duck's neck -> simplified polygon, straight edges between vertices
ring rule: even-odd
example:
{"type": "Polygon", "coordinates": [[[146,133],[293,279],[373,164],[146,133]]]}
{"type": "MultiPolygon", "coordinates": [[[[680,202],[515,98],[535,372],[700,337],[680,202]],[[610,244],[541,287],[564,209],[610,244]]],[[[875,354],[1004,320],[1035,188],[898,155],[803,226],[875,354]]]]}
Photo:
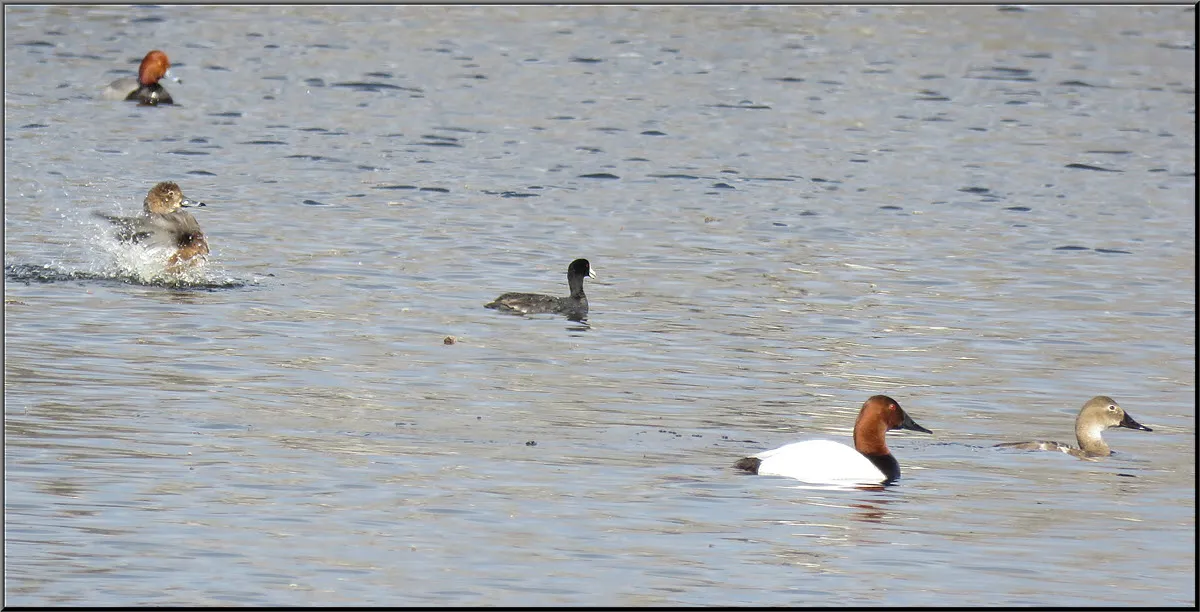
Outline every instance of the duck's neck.
{"type": "Polygon", "coordinates": [[[886,444],[885,438],[887,427],[883,421],[872,419],[864,419],[862,413],[855,425],[854,432],[855,449],[873,463],[885,476],[888,483],[900,477],[899,464],[891,454],[886,444]]]}
{"type": "Polygon", "coordinates": [[[1089,454],[1094,455],[1107,456],[1111,454],[1110,448],[1103,440],[1101,435],[1104,427],[1095,425],[1089,426],[1079,422],[1076,426],[1076,431],[1077,441],[1081,450],[1089,454]]]}
{"type": "Polygon", "coordinates": [[[874,456],[890,455],[890,451],[886,445],[885,438],[887,427],[884,422],[870,419],[863,419],[861,414],[854,428],[853,437],[856,450],[869,457],[874,456]]]}
{"type": "Polygon", "coordinates": [[[586,299],[583,287],[584,282],[583,277],[569,277],[570,298],[577,300],[582,300],[586,299]]]}

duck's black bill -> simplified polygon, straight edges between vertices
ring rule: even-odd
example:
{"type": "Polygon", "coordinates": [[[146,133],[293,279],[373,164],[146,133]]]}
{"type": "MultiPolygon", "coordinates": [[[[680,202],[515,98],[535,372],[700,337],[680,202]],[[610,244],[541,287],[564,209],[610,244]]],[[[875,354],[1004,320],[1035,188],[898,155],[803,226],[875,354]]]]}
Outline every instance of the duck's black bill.
{"type": "Polygon", "coordinates": [[[919,425],[906,414],[905,413],[904,419],[899,428],[931,434],[934,433],[919,425]]]}
{"type": "Polygon", "coordinates": [[[1119,424],[1120,427],[1138,430],[1153,431],[1151,428],[1144,426],[1137,422],[1127,413],[1119,424]]]}

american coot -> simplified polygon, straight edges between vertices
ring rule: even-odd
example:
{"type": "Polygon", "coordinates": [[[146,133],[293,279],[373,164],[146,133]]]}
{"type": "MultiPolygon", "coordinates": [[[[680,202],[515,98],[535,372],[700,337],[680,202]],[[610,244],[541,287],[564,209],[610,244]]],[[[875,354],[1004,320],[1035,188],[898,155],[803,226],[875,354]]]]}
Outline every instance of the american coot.
{"type": "Polygon", "coordinates": [[[812,440],[793,443],[739,460],[734,467],[761,475],[775,475],[789,477],[813,484],[888,484],[900,477],[899,464],[886,445],[885,435],[888,430],[904,429],[926,433],[933,433],[914,422],[893,398],[883,395],[871,396],[863,405],[855,423],[853,432],[854,448],[829,440],[812,440]]]}
{"type": "Polygon", "coordinates": [[[144,200],[144,212],[137,217],[120,217],[99,212],[95,213],[118,227],[116,239],[121,242],[142,244],[172,252],[167,263],[169,271],[178,272],[184,268],[202,264],[206,259],[209,249],[206,239],[196,219],[180,207],[205,205],[187,199],[175,182],[160,182],[151,189],[144,200]]]}
{"type": "Polygon", "coordinates": [[[567,275],[570,292],[569,297],[557,297],[549,295],[526,293],[504,293],[484,307],[517,314],[555,313],[567,315],[570,319],[578,321],[586,319],[588,311],[588,301],[583,289],[584,276],[594,278],[596,277],[587,259],[577,259],[568,266],[567,275]]]}
{"type": "Polygon", "coordinates": [[[1136,421],[1111,398],[1107,396],[1096,396],[1084,404],[1077,416],[1075,426],[1079,448],[1073,448],[1068,445],[1051,441],[1037,441],[1014,443],[1002,443],[994,446],[1028,450],[1056,450],[1081,458],[1089,458],[1111,455],[1110,447],[1103,441],[1101,434],[1103,430],[1112,427],[1120,427],[1138,430],[1154,431],[1150,428],[1142,425],[1136,421]]]}

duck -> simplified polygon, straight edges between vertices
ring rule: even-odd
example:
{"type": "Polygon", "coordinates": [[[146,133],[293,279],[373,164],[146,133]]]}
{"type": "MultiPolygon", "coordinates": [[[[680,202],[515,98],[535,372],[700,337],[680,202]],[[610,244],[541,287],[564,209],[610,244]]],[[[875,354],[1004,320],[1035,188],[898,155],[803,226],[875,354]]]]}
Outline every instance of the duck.
{"type": "Polygon", "coordinates": [[[577,321],[586,320],[588,312],[588,302],[583,287],[584,277],[597,278],[589,260],[580,258],[571,262],[566,270],[570,294],[567,298],[541,294],[511,292],[502,294],[484,307],[518,315],[545,313],[564,314],[570,319],[577,321]]]}
{"type": "Polygon", "coordinates": [[[1037,441],[1006,443],[998,444],[994,447],[1012,448],[1023,450],[1055,450],[1080,458],[1092,458],[1109,456],[1113,453],[1102,437],[1102,433],[1106,428],[1117,427],[1147,431],[1154,430],[1139,423],[1109,396],[1095,396],[1086,402],[1079,411],[1075,421],[1075,430],[1078,447],[1051,441],[1037,441]]]}
{"type": "Polygon", "coordinates": [[[145,55],[140,64],[137,78],[125,77],[113,81],[101,94],[102,99],[136,101],[141,105],[173,104],[173,98],[159,82],[164,77],[169,78],[178,83],[183,83],[170,74],[170,62],[166,54],[160,50],[152,50],[145,55]]]}
{"type": "Polygon", "coordinates": [[[886,395],[874,395],[864,402],[856,419],[853,432],[854,447],[830,440],[811,440],[793,443],[744,458],[735,463],[736,468],[758,475],[784,476],[812,484],[853,485],[888,485],[901,477],[899,464],[886,445],[885,436],[888,430],[903,429],[931,434],[930,430],[919,425],[907,414],[896,400],[886,395]]]}
{"type": "Polygon", "coordinates": [[[158,183],[151,188],[144,199],[142,214],[132,217],[122,217],[96,212],[118,228],[115,237],[121,243],[141,244],[154,248],[166,249],[170,254],[167,260],[167,271],[177,273],[185,269],[202,265],[206,260],[210,250],[206,238],[196,219],[181,208],[206,206],[203,202],[195,202],[186,198],[177,183],[167,181],[158,183]]]}

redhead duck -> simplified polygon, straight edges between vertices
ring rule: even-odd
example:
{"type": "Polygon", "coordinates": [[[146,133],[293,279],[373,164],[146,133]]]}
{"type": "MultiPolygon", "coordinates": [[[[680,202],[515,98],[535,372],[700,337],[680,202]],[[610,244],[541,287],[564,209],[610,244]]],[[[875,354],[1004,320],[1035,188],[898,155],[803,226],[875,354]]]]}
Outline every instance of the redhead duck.
{"type": "Polygon", "coordinates": [[[588,301],[583,289],[583,277],[597,278],[587,259],[576,259],[568,265],[567,276],[570,293],[569,297],[558,297],[540,294],[520,293],[504,293],[484,307],[517,314],[555,313],[567,315],[570,319],[578,321],[586,319],[588,312],[588,301]]]}
{"type": "Polygon", "coordinates": [[[1103,430],[1112,427],[1121,427],[1138,430],[1153,431],[1137,422],[1111,398],[1107,396],[1096,396],[1086,402],[1076,417],[1075,428],[1078,448],[1052,441],[1037,441],[997,444],[996,447],[1002,447],[1026,450],[1057,450],[1081,458],[1088,458],[1109,456],[1112,452],[1101,436],[1103,430]]]}
{"type": "Polygon", "coordinates": [[[739,460],[734,467],[759,475],[775,475],[793,478],[812,484],[888,484],[900,477],[899,465],[886,445],[885,435],[888,430],[904,429],[926,433],[933,433],[914,422],[895,400],[885,395],[875,395],[864,402],[855,423],[853,432],[854,448],[830,440],[814,440],[793,443],[739,460]]]}
{"type": "Polygon", "coordinates": [[[170,94],[158,83],[164,76],[180,83],[182,82],[169,74],[170,63],[166,54],[159,50],[153,50],[146,54],[140,65],[137,78],[126,77],[113,81],[101,94],[103,99],[117,100],[138,101],[140,105],[174,104],[170,94]]]}
{"type": "Polygon", "coordinates": [[[160,182],[150,189],[144,200],[144,212],[136,217],[120,217],[96,213],[117,226],[116,239],[122,242],[140,244],[166,249],[171,252],[167,262],[168,271],[177,273],[183,269],[203,264],[209,251],[206,239],[196,219],[189,213],[180,209],[184,207],[205,205],[185,198],[179,186],[173,182],[160,182]]]}

